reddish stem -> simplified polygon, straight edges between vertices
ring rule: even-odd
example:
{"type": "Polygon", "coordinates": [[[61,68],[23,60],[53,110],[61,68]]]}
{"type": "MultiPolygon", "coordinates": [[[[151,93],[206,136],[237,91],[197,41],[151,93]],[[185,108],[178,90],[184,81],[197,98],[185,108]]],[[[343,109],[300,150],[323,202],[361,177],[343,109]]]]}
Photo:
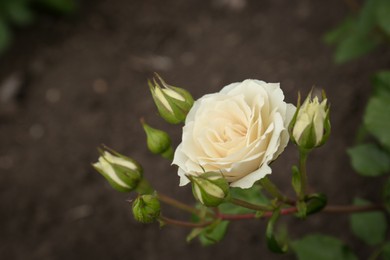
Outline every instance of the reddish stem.
{"type": "MultiPolygon", "coordinates": [[[[329,205],[322,210],[322,212],[327,213],[354,213],[374,211],[383,211],[384,207],[381,205],[373,205],[353,206],[355,205],[347,206],[335,206],[329,205]]],[[[222,214],[220,213],[215,216],[224,220],[235,220],[252,219],[256,218],[256,214],[222,214]]],[[[288,215],[296,213],[298,211],[296,207],[286,208],[281,210],[280,215],[288,215]]],[[[266,211],[260,218],[270,218],[274,212],[271,211],[266,211]]]]}
{"type": "MultiPolygon", "coordinates": [[[[222,219],[225,220],[237,220],[248,219],[252,219],[256,218],[256,214],[217,214],[217,217],[222,219]]],[[[281,209],[280,214],[283,215],[289,215],[297,212],[298,211],[296,207],[291,207],[289,208],[281,209]]],[[[267,211],[260,217],[263,218],[269,218],[272,216],[273,212],[274,211],[267,211]]]]}
{"type": "Polygon", "coordinates": [[[199,228],[207,226],[211,224],[211,222],[196,223],[184,221],[174,219],[163,216],[160,216],[160,220],[161,220],[166,224],[182,227],[193,228],[199,228]]]}
{"type": "Polygon", "coordinates": [[[385,210],[384,206],[382,205],[364,205],[360,206],[356,205],[340,206],[335,205],[335,206],[330,205],[326,207],[325,207],[323,211],[321,212],[328,213],[355,213],[360,212],[377,211],[381,211],[385,210]]]}

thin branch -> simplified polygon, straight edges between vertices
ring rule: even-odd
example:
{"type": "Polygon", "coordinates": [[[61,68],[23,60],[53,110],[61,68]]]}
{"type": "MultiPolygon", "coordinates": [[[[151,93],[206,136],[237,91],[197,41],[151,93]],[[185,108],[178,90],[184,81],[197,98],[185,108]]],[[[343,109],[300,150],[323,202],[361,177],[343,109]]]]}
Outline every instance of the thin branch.
{"type": "MultiPolygon", "coordinates": [[[[367,205],[361,206],[349,205],[345,206],[335,205],[329,205],[322,210],[322,212],[327,213],[343,214],[363,212],[377,211],[381,211],[385,210],[384,205],[367,205]]],[[[248,219],[265,218],[269,218],[273,215],[273,211],[267,211],[259,217],[255,214],[226,214],[218,213],[216,216],[221,219],[226,220],[241,220],[248,219]]],[[[290,215],[298,212],[297,207],[286,208],[281,210],[280,215],[290,215]]]]}
{"type": "Polygon", "coordinates": [[[382,205],[362,205],[364,206],[350,205],[343,206],[337,205],[328,205],[330,206],[326,206],[322,211],[322,212],[327,213],[355,213],[360,212],[377,211],[381,211],[385,210],[384,206],[382,205]]]}
{"type": "MultiPolygon", "coordinates": [[[[241,220],[248,219],[265,218],[269,218],[272,216],[273,212],[274,211],[266,211],[259,217],[258,215],[254,214],[218,214],[217,217],[224,220],[241,220]]],[[[280,214],[283,215],[288,215],[296,213],[298,211],[296,207],[291,207],[289,208],[281,209],[280,214]]]]}
{"type": "Polygon", "coordinates": [[[172,198],[159,192],[157,194],[158,199],[163,202],[167,204],[180,209],[184,211],[186,211],[192,214],[198,215],[199,214],[199,210],[186,204],[172,198]]]}
{"type": "Polygon", "coordinates": [[[259,205],[250,203],[246,201],[241,200],[236,198],[231,198],[229,202],[231,202],[233,204],[246,208],[258,211],[268,211],[273,209],[269,206],[265,205],[259,205]]]}
{"type": "Polygon", "coordinates": [[[194,223],[192,222],[178,220],[166,217],[161,215],[160,218],[160,220],[166,224],[180,227],[193,228],[201,228],[209,225],[213,222],[194,223]]]}

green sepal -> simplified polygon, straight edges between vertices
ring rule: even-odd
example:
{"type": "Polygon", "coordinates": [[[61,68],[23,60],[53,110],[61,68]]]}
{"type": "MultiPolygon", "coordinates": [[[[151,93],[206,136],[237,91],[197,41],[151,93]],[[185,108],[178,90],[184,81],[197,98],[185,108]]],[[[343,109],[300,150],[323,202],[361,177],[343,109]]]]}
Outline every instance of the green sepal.
{"type": "Polygon", "coordinates": [[[104,150],[106,150],[112,154],[125,160],[129,161],[135,165],[142,174],[143,171],[142,166],[135,160],[122,154],[103,144],[102,146],[101,144],[101,148],[98,148],[98,151],[101,156],[105,155],[104,154],[104,150]]]}
{"type": "Polygon", "coordinates": [[[109,183],[115,190],[122,192],[128,192],[132,191],[137,188],[138,184],[143,178],[143,170],[141,165],[136,161],[119,153],[112,149],[104,145],[103,145],[97,149],[100,155],[110,166],[117,177],[126,184],[126,187],[120,185],[109,176],[104,170],[105,169],[100,169],[93,164],[92,165],[109,183]],[[108,161],[105,157],[105,152],[112,156],[120,158],[124,160],[128,161],[133,164],[136,170],[131,169],[121,165],[108,161]]]}
{"type": "Polygon", "coordinates": [[[299,91],[298,94],[298,98],[297,103],[296,110],[290,123],[288,127],[288,131],[290,135],[290,138],[293,143],[297,144],[297,141],[294,139],[293,134],[293,129],[297,119],[298,113],[300,109],[301,105],[301,95],[299,91]]]}
{"type": "Polygon", "coordinates": [[[221,173],[213,172],[207,172],[197,176],[193,176],[189,175],[187,176],[191,181],[192,185],[192,189],[194,197],[203,204],[208,207],[215,207],[221,204],[229,195],[229,185],[227,181],[221,173]],[[207,190],[207,188],[213,188],[216,187],[222,191],[223,196],[217,197],[212,194],[211,190],[207,190]],[[196,193],[196,189],[199,189],[201,198],[199,198],[199,194],[196,193]]]}
{"type": "MultiPolygon", "coordinates": [[[[324,122],[324,133],[321,142],[315,147],[319,147],[323,145],[328,139],[331,133],[331,129],[330,114],[330,104],[328,104],[327,107],[326,114],[324,122]]],[[[325,93],[324,91],[323,93],[325,93]]]]}
{"type": "MultiPolygon", "coordinates": [[[[148,84],[152,95],[152,97],[157,107],[157,109],[161,117],[169,123],[172,124],[178,124],[182,122],[182,120],[177,118],[172,112],[168,110],[160,100],[155,96],[155,92],[153,84],[150,80],[148,80],[148,84]]],[[[155,86],[157,87],[161,89],[159,86],[155,86]]]]}
{"type": "Polygon", "coordinates": [[[148,194],[147,195],[143,195],[139,196],[133,201],[132,208],[134,219],[142,223],[149,224],[147,223],[152,223],[156,221],[160,215],[161,208],[160,203],[156,195],[148,194]]]}
{"type": "Polygon", "coordinates": [[[306,201],[307,209],[306,214],[309,215],[319,212],[327,205],[327,198],[324,194],[320,193],[315,193],[317,194],[312,194],[308,195],[306,201]]]}
{"type": "Polygon", "coordinates": [[[315,147],[316,147],[316,141],[317,143],[316,136],[314,126],[315,126],[313,122],[311,122],[311,124],[307,126],[300,136],[299,140],[296,140],[296,141],[299,145],[299,147],[306,149],[311,149],[315,147]]]}
{"type": "Polygon", "coordinates": [[[164,119],[169,123],[174,124],[178,124],[185,121],[187,115],[193,105],[194,101],[190,93],[184,89],[172,86],[168,84],[156,73],[155,73],[156,78],[153,79],[153,83],[148,79],[148,84],[154,100],[160,115],[164,119]],[[163,104],[155,94],[157,88],[164,97],[167,102],[169,106],[170,110],[163,104]],[[165,93],[164,89],[170,90],[183,97],[184,101],[175,98],[165,93]],[[158,79],[163,87],[155,80],[158,79]]]}
{"type": "Polygon", "coordinates": [[[273,213],[271,217],[268,222],[266,230],[266,236],[268,248],[273,252],[276,253],[282,253],[280,254],[286,253],[288,249],[288,245],[285,243],[281,244],[276,238],[275,233],[275,226],[278,219],[280,215],[280,210],[278,207],[273,213]]]}
{"type": "Polygon", "coordinates": [[[91,164],[93,168],[97,171],[107,180],[111,187],[120,192],[129,192],[133,190],[131,188],[118,185],[116,182],[111,179],[109,175],[108,175],[102,170],[97,167],[96,167],[92,164],[91,164]]]}
{"type": "Polygon", "coordinates": [[[139,185],[138,184],[142,178],[142,173],[138,171],[132,171],[125,167],[120,165],[112,164],[111,165],[119,179],[120,179],[127,184],[130,188],[132,190],[137,189],[135,188],[139,185]]]}

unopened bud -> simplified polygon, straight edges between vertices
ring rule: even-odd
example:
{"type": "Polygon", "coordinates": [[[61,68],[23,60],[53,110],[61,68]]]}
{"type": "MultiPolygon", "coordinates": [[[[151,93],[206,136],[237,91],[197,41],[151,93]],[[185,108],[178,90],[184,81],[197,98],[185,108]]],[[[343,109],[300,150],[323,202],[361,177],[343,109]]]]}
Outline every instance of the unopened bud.
{"type": "Polygon", "coordinates": [[[153,128],[147,124],[145,123],[143,119],[140,119],[147,137],[147,146],[150,151],[155,154],[160,154],[165,158],[171,159],[173,155],[173,151],[171,145],[171,140],[168,134],[164,131],[153,128]]]}
{"type": "Polygon", "coordinates": [[[292,140],[300,147],[306,149],[311,149],[323,145],[329,137],[330,131],[329,108],[325,94],[323,92],[323,100],[320,102],[317,96],[312,99],[310,91],[308,96],[302,105],[297,107],[296,113],[291,123],[290,132],[292,140]]]}
{"type": "Polygon", "coordinates": [[[153,78],[153,82],[149,80],[148,84],[154,100],[160,115],[168,122],[172,124],[177,124],[181,122],[184,122],[186,117],[194,102],[194,101],[190,93],[184,89],[176,87],[169,85],[155,72],[155,78],[153,78]]]}
{"type": "Polygon", "coordinates": [[[132,208],[133,215],[135,219],[136,220],[142,223],[151,223],[155,222],[160,215],[160,203],[156,196],[154,195],[142,195],[138,197],[137,197],[133,203],[132,208]]]}
{"type": "Polygon", "coordinates": [[[141,165],[134,160],[120,154],[112,150],[99,150],[101,155],[96,163],[92,164],[93,167],[106,178],[110,185],[115,189],[122,192],[128,192],[132,191],[137,188],[138,184],[142,178],[142,169],[141,165]]]}
{"type": "Polygon", "coordinates": [[[186,176],[191,180],[192,184],[192,189],[194,197],[201,203],[206,206],[213,207],[217,206],[224,201],[229,192],[229,185],[226,179],[220,173],[214,172],[206,172],[201,175],[197,176],[190,175],[186,176]]]}

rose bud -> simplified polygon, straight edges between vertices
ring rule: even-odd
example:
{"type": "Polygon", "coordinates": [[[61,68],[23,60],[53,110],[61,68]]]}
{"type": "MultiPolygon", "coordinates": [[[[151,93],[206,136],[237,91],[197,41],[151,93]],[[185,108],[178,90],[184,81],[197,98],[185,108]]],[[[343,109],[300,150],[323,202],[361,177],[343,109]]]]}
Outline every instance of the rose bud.
{"type": "Polygon", "coordinates": [[[138,197],[137,197],[133,203],[132,205],[132,209],[133,215],[135,219],[136,220],[142,223],[153,223],[160,215],[160,203],[156,196],[154,195],[142,195],[138,197]]]}
{"type": "Polygon", "coordinates": [[[124,192],[128,192],[132,191],[137,188],[138,184],[142,178],[142,169],[141,165],[134,160],[124,156],[114,151],[110,150],[110,152],[106,150],[99,150],[101,154],[97,162],[92,165],[98,172],[104,176],[112,187],[118,191],[124,192]]]}
{"type": "Polygon", "coordinates": [[[158,109],[160,115],[168,122],[172,124],[177,124],[185,121],[186,116],[192,106],[194,102],[193,98],[189,92],[181,88],[176,87],[169,85],[156,73],[155,74],[156,78],[153,78],[153,82],[148,79],[148,84],[153,97],[155,103],[158,109]]]}
{"type": "Polygon", "coordinates": [[[206,206],[211,207],[215,207],[224,201],[229,192],[229,185],[225,178],[220,173],[214,172],[208,172],[197,176],[188,175],[187,177],[191,180],[192,184],[192,189],[194,197],[200,202],[206,206]]]}
{"type": "Polygon", "coordinates": [[[150,151],[155,154],[161,154],[164,158],[171,159],[173,156],[173,150],[171,146],[171,140],[168,134],[164,131],[153,128],[147,124],[145,123],[143,119],[141,119],[141,122],[145,131],[147,139],[147,146],[150,151]]]}
{"type": "Polygon", "coordinates": [[[292,132],[291,137],[293,141],[300,147],[306,149],[311,149],[323,145],[329,137],[330,131],[329,108],[327,104],[327,100],[324,92],[323,93],[323,100],[320,102],[317,96],[312,99],[311,91],[302,105],[298,107],[291,124],[290,131],[292,132]]]}

